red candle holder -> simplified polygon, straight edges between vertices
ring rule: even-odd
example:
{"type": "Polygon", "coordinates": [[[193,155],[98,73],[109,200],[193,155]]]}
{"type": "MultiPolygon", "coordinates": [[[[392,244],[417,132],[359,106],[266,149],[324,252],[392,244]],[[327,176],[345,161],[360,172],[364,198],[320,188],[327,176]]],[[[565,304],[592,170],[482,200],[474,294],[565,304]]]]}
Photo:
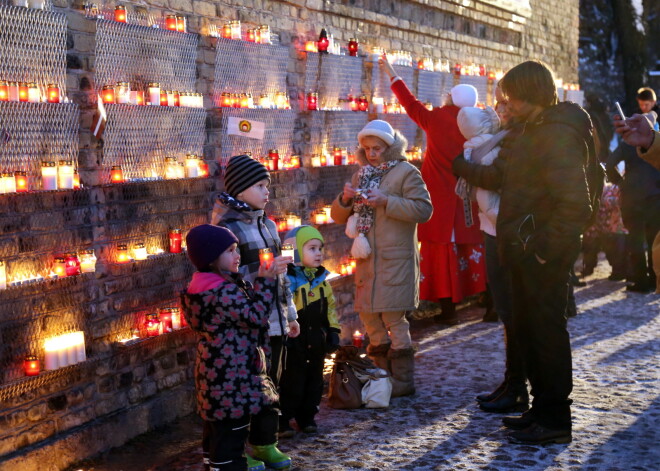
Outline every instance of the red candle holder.
{"type": "Polygon", "coordinates": [[[60,101],[60,91],[58,86],[54,84],[49,84],[47,88],[47,99],[48,103],[59,103],[60,101]]]}
{"type": "Polygon", "coordinates": [[[111,169],[111,173],[110,177],[112,183],[123,183],[124,181],[123,173],[121,167],[122,166],[112,166],[111,169]]]}
{"type": "Polygon", "coordinates": [[[115,21],[123,23],[127,23],[127,17],[126,10],[125,6],[121,5],[117,5],[115,8],[114,13],[114,17],[115,21]]]}
{"type": "Polygon", "coordinates": [[[136,104],[141,106],[145,104],[144,91],[136,91],[136,104]]]}
{"type": "Polygon", "coordinates": [[[121,264],[130,262],[130,258],[127,244],[118,244],[117,247],[117,255],[116,262],[121,264]]]}
{"type": "Polygon", "coordinates": [[[256,37],[255,30],[253,29],[248,29],[246,33],[246,41],[252,42],[256,42],[256,37]]]}
{"type": "Polygon", "coordinates": [[[353,346],[360,348],[363,346],[364,335],[358,330],[356,331],[355,331],[352,337],[353,342],[353,346]]]}
{"type": "Polygon", "coordinates": [[[300,168],[301,163],[300,158],[299,156],[295,155],[290,157],[290,168],[300,168]]]}
{"type": "Polygon", "coordinates": [[[187,32],[186,31],[186,18],[183,16],[177,16],[176,19],[176,31],[183,33],[187,32]]]}
{"type": "Polygon", "coordinates": [[[102,100],[103,104],[114,104],[115,102],[115,87],[111,85],[104,85],[102,91],[102,100]]]}
{"type": "Polygon", "coordinates": [[[263,248],[259,250],[259,256],[260,264],[265,264],[266,268],[270,268],[271,265],[274,259],[273,251],[269,248],[263,248]]]}
{"type": "Polygon", "coordinates": [[[167,15],[166,18],[165,23],[165,27],[167,30],[176,31],[177,29],[177,19],[176,15],[167,15]]]}
{"type": "Polygon", "coordinates": [[[359,100],[354,97],[351,95],[349,95],[348,98],[350,110],[355,112],[359,111],[359,100]]]}
{"type": "Polygon", "coordinates": [[[163,333],[168,332],[173,332],[173,319],[172,321],[173,314],[171,308],[163,308],[159,310],[159,316],[161,323],[162,331],[163,333]]]}
{"type": "Polygon", "coordinates": [[[159,103],[160,101],[160,106],[168,106],[168,100],[167,91],[163,89],[161,89],[160,92],[159,103]]]}
{"type": "Polygon", "coordinates": [[[276,171],[279,170],[279,159],[280,159],[279,155],[279,151],[276,149],[270,149],[269,152],[268,156],[272,161],[272,171],[276,171]]]}
{"type": "Polygon", "coordinates": [[[222,38],[227,39],[231,39],[232,35],[232,28],[230,23],[225,23],[227,24],[223,25],[222,32],[222,38]]]}
{"type": "Polygon", "coordinates": [[[39,359],[35,356],[27,356],[24,360],[23,365],[23,369],[26,376],[37,376],[40,372],[40,364],[39,359]]]}
{"type": "Polygon", "coordinates": [[[366,95],[362,95],[359,100],[358,105],[359,111],[368,111],[369,105],[366,95]]]}
{"type": "Polygon", "coordinates": [[[342,165],[342,149],[339,147],[334,147],[333,150],[333,161],[335,166],[339,166],[342,165]]]}
{"type": "Polygon", "coordinates": [[[199,176],[202,177],[208,177],[209,175],[209,167],[207,162],[203,160],[200,160],[199,165],[199,176]]]}
{"type": "Polygon", "coordinates": [[[26,172],[22,171],[16,171],[14,175],[15,176],[16,192],[19,193],[23,193],[28,191],[28,178],[26,172]]]}
{"type": "Polygon", "coordinates": [[[174,91],[173,93],[174,97],[174,106],[180,107],[180,95],[178,91],[174,91]]]}
{"type": "Polygon", "coordinates": [[[327,32],[324,27],[320,33],[319,39],[317,42],[317,49],[319,53],[324,54],[328,54],[329,40],[327,36],[327,32]]]}
{"type": "Polygon", "coordinates": [[[172,229],[169,233],[169,253],[181,253],[182,249],[182,233],[181,229],[172,229]]]}
{"type": "Polygon", "coordinates": [[[159,318],[156,314],[149,314],[146,318],[145,323],[145,327],[148,337],[154,337],[159,335],[161,330],[161,322],[159,318]]]}
{"type": "Polygon", "coordinates": [[[80,180],[80,176],[78,170],[74,171],[73,182],[73,189],[80,189],[81,185],[80,180]]]}
{"type": "Polygon", "coordinates": [[[462,66],[460,63],[456,63],[454,67],[454,74],[457,75],[461,75],[462,66]]]}
{"type": "Polygon", "coordinates": [[[28,102],[28,87],[27,83],[21,82],[18,89],[19,91],[19,101],[22,102],[28,102]]]}
{"type": "Polygon", "coordinates": [[[311,111],[317,110],[318,108],[318,93],[314,92],[311,92],[307,94],[307,109],[311,111]]]}
{"type": "Polygon", "coordinates": [[[66,276],[73,276],[77,275],[81,273],[81,265],[76,253],[69,253],[65,255],[65,272],[66,276]]]}
{"type": "Polygon", "coordinates": [[[55,256],[54,259],[52,269],[53,273],[59,277],[63,277],[66,276],[66,270],[65,257],[61,256],[55,256]]]}
{"type": "Polygon", "coordinates": [[[0,81],[0,101],[8,101],[9,99],[9,92],[8,85],[6,81],[0,81]]]}
{"type": "Polygon", "coordinates": [[[221,103],[221,107],[231,107],[232,103],[231,94],[227,92],[223,92],[221,95],[221,100],[220,98],[221,103]]]}
{"type": "Polygon", "coordinates": [[[348,45],[348,48],[349,56],[357,57],[358,55],[359,44],[356,38],[350,38],[348,45]]]}

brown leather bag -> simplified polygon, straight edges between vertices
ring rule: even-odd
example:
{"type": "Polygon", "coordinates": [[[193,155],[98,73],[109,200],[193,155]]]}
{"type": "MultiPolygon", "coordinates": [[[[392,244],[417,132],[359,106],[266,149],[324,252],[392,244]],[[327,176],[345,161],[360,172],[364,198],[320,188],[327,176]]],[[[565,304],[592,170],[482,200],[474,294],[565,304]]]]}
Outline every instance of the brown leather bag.
{"type": "Polygon", "coordinates": [[[328,398],[328,405],[333,408],[338,409],[349,409],[360,408],[362,404],[362,392],[363,384],[354,372],[357,371],[364,376],[370,374],[366,371],[377,367],[367,358],[360,357],[358,348],[351,346],[341,346],[335,355],[334,364],[330,379],[328,398]]]}

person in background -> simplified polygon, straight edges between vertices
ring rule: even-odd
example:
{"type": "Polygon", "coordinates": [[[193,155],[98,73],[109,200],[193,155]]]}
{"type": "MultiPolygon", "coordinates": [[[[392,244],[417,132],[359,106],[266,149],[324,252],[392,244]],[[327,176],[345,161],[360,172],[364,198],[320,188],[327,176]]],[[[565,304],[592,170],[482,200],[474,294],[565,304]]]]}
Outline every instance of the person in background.
{"type": "Polygon", "coordinates": [[[377,366],[390,372],[393,380],[392,397],[413,394],[415,390],[414,375],[414,349],[405,312],[416,309],[419,299],[419,255],[417,241],[417,224],[430,220],[433,210],[429,193],[418,169],[406,161],[405,152],[407,144],[405,138],[385,121],[375,120],[368,123],[358,134],[359,147],[357,157],[361,166],[332,204],[331,217],[339,224],[347,224],[346,233],[354,239],[352,255],[358,260],[354,277],[356,285],[354,308],[358,313],[369,337],[367,353],[377,366]]]}
{"type": "Polygon", "coordinates": [[[463,298],[486,291],[486,273],[483,240],[476,218],[478,211],[476,203],[468,201],[466,205],[455,193],[456,179],[451,170],[452,160],[462,152],[465,139],[459,131],[456,119],[460,108],[476,106],[478,99],[477,91],[472,85],[461,84],[452,88],[446,105],[430,110],[414,96],[383,54],[381,62],[386,74],[390,77],[392,90],[410,118],[426,133],[427,147],[421,169],[422,178],[428,187],[434,209],[431,220],[419,226],[419,239],[421,243],[421,267],[422,279],[420,289],[420,299],[441,303],[442,314],[434,318],[437,322],[450,325],[458,323],[455,307],[463,298]]]}
{"type": "Polygon", "coordinates": [[[207,471],[257,471],[266,469],[263,462],[245,456],[245,442],[250,431],[250,419],[258,414],[277,420],[278,413],[276,407],[278,396],[274,385],[267,374],[266,353],[269,349],[267,338],[269,312],[274,301],[276,265],[260,264],[253,285],[245,281],[239,273],[240,254],[237,248],[238,239],[228,229],[207,224],[192,228],[186,236],[188,257],[197,269],[188,287],[181,295],[183,311],[187,321],[198,337],[195,379],[198,412],[204,421],[203,448],[204,465],[207,471]]]}
{"type": "Polygon", "coordinates": [[[658,114],[660,110],[657,104],[657,100],[656,95],[653,89],[648,87],[643,87],[638,90],[636,98],[639,106],[639,113],[645,115],[652,113],[655,119],[653,124],[653,128],[656,132],[660,129],[658,123],[658,114]]]}
{"type": "Polygon", "coordinates": [[[289,421],[294,418],[301,432],[312,433],[317,432],[317,425],[314,419],[318,411],[323,391],[323,371],[326,354],[335,352],[339,347],[340,326],[336,316],[335,303],[332,288],[326,279],[330,272],[322,266],[324,239],[320,232],[312,226],[304,225],[294,229],[287,234],[285,242],[292,244],[295,250],[294,263],[288,265],[287,275],[290,280],[299,322],[301,333],[298,337],[288,340],[286,361],[280,384],[280,388],[282,415],[280,419],[279,436],[283,438],[292,437],[295,433],[289,421]]]}

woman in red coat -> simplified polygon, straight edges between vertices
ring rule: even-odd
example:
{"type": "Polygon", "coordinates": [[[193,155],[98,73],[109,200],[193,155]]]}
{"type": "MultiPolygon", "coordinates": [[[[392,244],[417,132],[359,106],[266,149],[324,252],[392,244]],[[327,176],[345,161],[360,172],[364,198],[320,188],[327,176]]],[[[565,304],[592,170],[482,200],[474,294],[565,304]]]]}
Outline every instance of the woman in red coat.
{"type": "Polygon", "coordinates": [[[410,118],[427,134],[427,147],[421,169],[421,173],[430,193],[434,211],[430,221],[419,225],[418,236],[421,246],[421,276],[420,299],[441,303],[442,315],[435,319],[440,322],[454,325],[457,321],[455,305],[465,297],[484,291],[486,287],[485,265],[482,238],[479,228],[476,204],[472,203],[471,212],[472,223],[468,228],[463,201],[455,193],[456,179],[451,168],[453,159],[462,153],[465,140],[459,130],[456,118],[461,107],[475,106],[477,101],[477,90],[470,85],[456,85],[451,91],[449,103],[444,106],[430,110],[414,96],[383,55],[381,63],[391,80],[391,88],[410,118]]]}

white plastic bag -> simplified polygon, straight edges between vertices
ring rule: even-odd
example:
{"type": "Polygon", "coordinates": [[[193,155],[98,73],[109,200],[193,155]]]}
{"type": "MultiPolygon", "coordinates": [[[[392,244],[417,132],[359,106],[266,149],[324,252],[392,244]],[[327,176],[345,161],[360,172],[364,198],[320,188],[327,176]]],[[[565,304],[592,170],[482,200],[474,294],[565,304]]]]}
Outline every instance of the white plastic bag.
{"type": "Polygon", "coordinates": [[[392,387],[391,379],[384,370],[381,370],[385,375],[377,375],[369,377],[369,378],[364,385],[361,392],[362,396],[362,402],[366,408],[387,408],[391,397],[392,387]]]}

